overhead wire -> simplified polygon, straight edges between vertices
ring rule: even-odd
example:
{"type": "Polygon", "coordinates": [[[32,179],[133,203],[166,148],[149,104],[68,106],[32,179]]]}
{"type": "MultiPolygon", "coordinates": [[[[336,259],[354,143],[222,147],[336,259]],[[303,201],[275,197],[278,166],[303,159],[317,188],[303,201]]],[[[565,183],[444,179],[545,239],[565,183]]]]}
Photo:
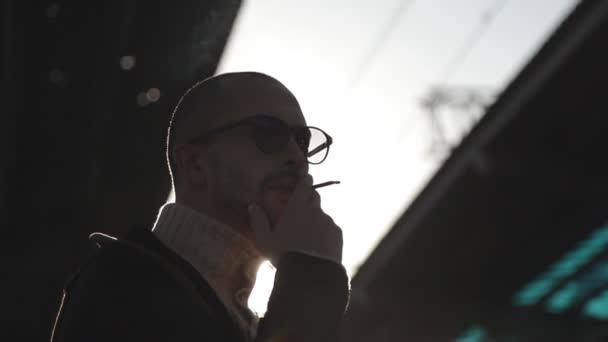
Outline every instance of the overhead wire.
{"type": "Polygon", "coordinates": [[[461,67],[468,57],[471,52],[477,45],[481,39],[487,32],[494,20],[506,6],[509,0],[497,0],[495,4],[483,14],[479,24],[465,39],[462,45],[458,48],[457,52],[441,73],[439,78],[441,83],[447,82],[454,73],[461,67]]]}
{"type": "MultiPolygon", "coordinates": [[[[483,13],[479,24],[465,39],[465,40],[454,56],[440,75],[440,81],[436,87],[438,91],[442,92],[441,88],[448,82],[451,77],[464,63],[472,51],[484,35],[496,17],[506,6],[508,0],[497,0],[494,5],[483,13]]],[[[446,152],[446,147],[450,147],[445,136],[444,128],[434,106],[427,109],[431,125],[432,140],[430,149],[431,153],[441,151],[446,152]]],[[[432,89],[426,102],[430,100],[429,105],[436,100],[433,96],[432,89]]],[[[447,89],[446,94],[449,98],[450,91],[447,89]]]]}
{"type": "MultiPolygon", "coordinates": [[[[440,87],[446,84],[453,74],[459,70],[481,39],[487,32],[496,18],[506,6],[509,0],[497,0],[494,5],[485,11],[482,15],[480,22],[474,30],[467,36],[454,55],[440,74],[438,84],[440,87]]],[[[403,137],[408,135],[416,125],[410,123],[402,125],[409,128],[403,130],[402,134],[399,135],[403,137]]]]}
{"type": "Polygon", "coordinates": [[[399,4],[387,21],[386,24],[370,45],[369,49],[355,69],[355,74],[350,83],[352,87],[354,87],[373,63],[373,62],[388,40],[391,36],[392,31],[396,28],[399,23],[408,10],[415,1],[416,0],[398,0],[399,4]]]}
{"type": "MultiPolygon", "coordinates": [[[[487,32],[494,20],[506,6],[509,0],[497,0],[494,5],[484,12],[479,24],[465,39],[454,56],[443,70],[439,77],[440,81],[439,84],[443,84],[447,82],[454,73],[459,69],[482,38],[487,32]]],[[[372,66],[375,59],[384,48],[392,33],[400,22],[403,16],[408,12],[415,0],[402,0],[387,21],[386,24],[370,45],[370,47],[356,68],[355,74],[351,80],[350,85],[354,88],[361,79],[367,70],[372,66]]],[[[400,136],[408,135],[409,129],[400,136]]],[[[415,127],[418,125],[407,125],[410,127],[415,127]]]]}

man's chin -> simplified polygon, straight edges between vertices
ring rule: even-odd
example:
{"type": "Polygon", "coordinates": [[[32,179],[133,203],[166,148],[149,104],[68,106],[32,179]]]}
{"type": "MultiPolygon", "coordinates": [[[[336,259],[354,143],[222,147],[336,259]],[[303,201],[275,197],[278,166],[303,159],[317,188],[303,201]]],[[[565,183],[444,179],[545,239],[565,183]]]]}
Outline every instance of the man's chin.
{"type": "Polygon", "coordinates": [[[276,224],[287,204],[291,195],[291,192],[286,190],[280,189],[272,189],[267,191],[264,195],[261,203],[265,210],[272,225],[276,224]]]}

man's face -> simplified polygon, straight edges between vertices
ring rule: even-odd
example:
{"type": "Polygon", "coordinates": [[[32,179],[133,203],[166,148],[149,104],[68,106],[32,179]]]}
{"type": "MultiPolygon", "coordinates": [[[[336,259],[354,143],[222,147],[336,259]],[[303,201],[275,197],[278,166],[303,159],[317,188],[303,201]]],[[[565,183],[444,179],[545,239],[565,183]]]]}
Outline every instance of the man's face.
{"type": "MultiPolygon", "coordinates": [[[[229,217],[241,225],[248,226],[249,221],[247,208],[250,203],[255,202],[262,206],[268,214],[271,224],[275,224],[290,196],[297,181],[308,173],[308,164],[305,156],[292,138],[283,150],[274,154],[267,154],[259,150],[253,138],[253,126],[244,125],[219,135],[208,147],[208,168],[207,181],[209,193],[221,217],[229,217]]],[[[306,123],[298,103],[292,94],[280,84],[264,79],[251,79],[231,87],[231,101],[219,115],[213,126],[217,127],[260,114],[272,116],[282,120],[290,126],[304,126],[306,123]]]]}

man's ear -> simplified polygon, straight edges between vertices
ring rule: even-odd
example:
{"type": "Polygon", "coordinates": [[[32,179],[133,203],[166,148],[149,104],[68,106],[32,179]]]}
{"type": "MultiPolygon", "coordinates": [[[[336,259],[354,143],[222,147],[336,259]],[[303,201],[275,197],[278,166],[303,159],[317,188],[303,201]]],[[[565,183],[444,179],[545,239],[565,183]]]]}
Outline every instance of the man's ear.
{"type": "Polygon", "coordinates": [[[206,185],[206,169],[205,165],[206,155],[206,149],[198,145],[182,144],[175,144],[173,150],[174,160],[178,170],[177,175],[186,183],[192,185],[206,185]]]}

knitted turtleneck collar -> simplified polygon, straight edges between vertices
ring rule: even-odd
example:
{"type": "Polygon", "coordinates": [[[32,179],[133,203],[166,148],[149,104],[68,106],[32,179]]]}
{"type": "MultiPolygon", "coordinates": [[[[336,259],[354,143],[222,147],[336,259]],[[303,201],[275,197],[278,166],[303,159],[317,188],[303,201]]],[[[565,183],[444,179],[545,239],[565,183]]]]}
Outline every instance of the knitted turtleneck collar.
{"type": "Polygon", "coordinates": [[[230,227],[206,215],[184,205],[173,203],[169,203],[162,208],[152,232],[158,239],[192,265],[213,288],[229,311],[249,333],[255,330],[256,319],[249,310],[247,304],[248,298],[254,285],[257,271],[263,259],[261,255],[250,241],[230,227]]]}

